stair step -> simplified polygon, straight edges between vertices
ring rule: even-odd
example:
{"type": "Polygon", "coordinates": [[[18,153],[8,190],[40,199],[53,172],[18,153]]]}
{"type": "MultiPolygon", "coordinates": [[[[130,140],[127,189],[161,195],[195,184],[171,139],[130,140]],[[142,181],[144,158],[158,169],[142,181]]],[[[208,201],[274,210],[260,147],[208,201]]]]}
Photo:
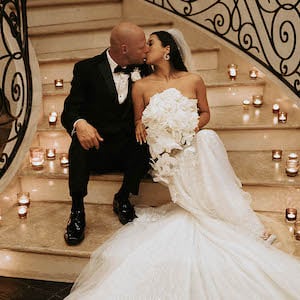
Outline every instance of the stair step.
{"type": "MultiPolygon", "coordinates": [[[[116,232],[122,226],[115,215],[113,214],[111,205],[99,205],[87,204],[85,207],[87,224],[85,232],[85,239],[81,244],[75,247],[70,247],[65,244],[63,237],[64,229],[66,225],[70,209],[70,204],[58,203],[33,202],[29,209],[28,215],[26,219],[19,219],[17,215],[17,209],[14,205],[4,213],[0,230],[1,235],[0,248],[0,275],[5,276],[9,276],[38,279],[70,282],[74,281],[88,260],[92,252],[116,232]]],[[[279,220],[284,224],[282,214],[277,213],[269,214],[273,219],[279,220]]],[[[295,242],[298,254],[300,244],[297,240],[295,242]]]]}
{"type": "MultiPolygon", "coordinates": [[[[41,54],[80,50],[87,49],[85,47],[102,49],[109,46],[109,38],[112,27],[121,21],[121,18],[115,18],[114,17],[104,20],[97,20],[81,22],[70,23],[55,25],[33,27],[29,28],[29,35],[38,57],[41,54]]],[[[139,18],[134,18],[135,23],[141,26],[144,30],[147,37],[153,32],[159,30],[163,30],[171,28],[172,24],[169,21],[165,22],[149,21],[148,19],[144,20],[139,18]]]]}
{"type": "Polygon", "coordinates": [[[28,8],[39,7],[60,6],[58,5],[70,5],[88,3],[86,4],[93,3],[100,3],[98,2],[104,3],[121,2],[121,0],[53,0],[50,2],[47,0],[28,0],[27,2],[27,6],[28,8]]]}
{"type": "Polygon", "coordinates": [[[206,127],[212,128],[218,130],[241,129],[300,129],[300,108],[295,105],[286,103],[282,103],[278,102],[283,111],[287,112],[288,114],[286,123],[282,123],[278,122],[278,113],[274,114],[272,111],[272,105],[267,103],[263,104],[260,108],[257,108],[252,105],[249,105],[249,109],[245,110],[242,104],[233,106],[229,106],[211,107],[211,117],[210,121],[206,127]]]}
{"type": "MultiPolygon", "coordinates": [[[[292,177],[288,177],[285,172],[285,160],[290,151],[284,151],[282,160],[278,162],[272,161],[270,151],[234,151],[228,153],[230,161],[245,190],[253,194],[253,205],[256,210],[273,211],[280,211],[289,204],[300,208],[300,204],[294,203],[294,199],[298,199],[300,194],[300,176],[292,177]]],[[[59,161],[59,153],[56,160],[52,161],[45,161],[44,169],[39,171],[33,170],[27,160],[19,173],[22,191],[30,191],[32,200],[37,202],[40,198],[46,201],[69,201],[70,199],[68,188],[68,168],[61,167],[59,161]]],[[[89,183],[89,192],[85,200],[87,203],[106,204],[111,204],[114,194],[119,189],[123,176],[119,173],[99,175],[91,175],[89,183]]],[[[147,178],[142,181],[139,196],[132,196],[133,203],[156,206],[171,200],[167,188],[157,183],[153,183],[151,178],[147,178]]],[[[300,151],[297,152],[300,156],[300,151]]]]}
{"type": "MultiPolygon", "coordinates": [[[[92,57],[99,54],[106,49],[105,47],[101,49],[97,48],[93,49],[84,49],[81,51],[67,51],[60,53],[52,53],[52,55],[47,54],[39,58],[42,83],[44,84],[53,83],[55,79],[64,79],[64,81],[69,82],[72,80],[74,64],[80,60],[87,58],[92,57]]],[[[217,68],[218,56],[218,49],[193,49],[193,55],[194,61],[198,62],[193,66],[198,70],[208,70],[217,68]]]]}
{"type": "MultiPolygon", "coordinates": [[[[211,119],[206,128],[215,130],[219,135],[228,151],[267,150],[278,149],[295,150],[300,149],[300,108],[293,104],[286,101],[284,103],[278,102],[283,110],[288,112],[287,123],[278,123],[277,115],[272,113],[272,105],[267,103],[263,104],[261,108],[256,108],[251,105],[248,110],[244,110],[241,104],[233,106],[211,107],[211,119]]],[[[70,139],[61,125],[59,121],[55,127],[49,126],[47,117],[50,111],[56,110],[60,116],[64,100],[66,96],[65,91],[68,89],[66,85],[63,90],[57,91],[57,93],[61,93],[65,95],[46,96],[44,111],[46,115],[39,124],[38,129],[38,136],[41,141],[41,146],[52,145],[54,136],[60,137],[59,148],[68,149],[70,139]],[[64,137],[68,138],[64,141],[64,137]]],[[[53,86],[47,85],[48,91],[51,89],[55,92],[53,86]]]]}
{"type": "MultiPolygon", "coordinates": [[[[71,27],[65,24],[74,24],[74,28],[80,29],[79,24],[83,25],[85,21],[89,21],[93,22],[96,20],[102,20],[103,24],[107,18],[122,18],[122,1],[86,1],[82,3],[73,2],[54,4],[52,0],[47,6],[41,5],[29,5],[27,10],[28,14],[28,19],[29,33],[34,35],[41,34],[67,31],[71,27]]],[[[90,26],[89,29],[93,29],[90,26]]]]}
{"type": "MultiPolygon", "coordinates": [[[[207,95],[209,104],[213,112],[215,107],[222,106],[216,111],[219,115],[221,111],[225,109],[224,106],[229,106],[236,105],[241,107],[243,99],[248,99],[251,101],[253,95],[263,95],[264,86],[265,82],[263,80],[253,81],[249,79],[246,75],[241,75],[239,81],[233,84],[224,77],[218,81],[209,80],[206,84],[207,88],[207,95]]],[[[44,82],[43,86],[44,112],[46,116],[54,109],[59,113],[61,113],[63,107],[63,103],[70,90],[70,84],[74,62],[75,61],[68,61],[65,65],[69,65],[68,75],[67,79],[62,76],[63,70],[57,72],[57,65],[53,64],[51,68],[53,67],[52,70],[43,75],[42,81],[44,82]],[[55,88],[54,83],[55,79],[64,79],[64,84],[63,88],[55,88]]],[[[265,103],[272,103],[276,100],[270,99],[264,99],[265,103]]],[[[247,120],[247,114],[242,115],[240,114],[243,119],[243,115],[247,120]]],[[[43,64],[41,64],[41,69],[43,69],[43,64]]],[[[213,73],[217,75],[218,71],[213,73]]],[[[226,115],[225,121],[228,117],[226,115]]],[[[290,104],[291,109],[293,108],[290,104]]]]}

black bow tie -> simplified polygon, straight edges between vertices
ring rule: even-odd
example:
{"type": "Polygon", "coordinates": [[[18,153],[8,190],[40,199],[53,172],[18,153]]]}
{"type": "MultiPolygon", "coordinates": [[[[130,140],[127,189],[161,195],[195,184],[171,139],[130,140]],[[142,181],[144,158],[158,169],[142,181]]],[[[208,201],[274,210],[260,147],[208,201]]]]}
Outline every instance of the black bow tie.
{"type": "Polygon", "coordinates": [[[118,66],[115,67],[114,72],[115,73],[121,73],[130,74],[132,71],[132,67],[128,66],[123,68],[122,67],[118,65],[118,66]]]}
{"type": "Polygon", "coordinates": [[[129,73],[133,72],[135,66],[131,65],[129,65],[125,67],[124,68],[119,65],[116,68],[115,66],[114,73],[117,73],[121,72],[127,74],[131,74],[129,73]]]}

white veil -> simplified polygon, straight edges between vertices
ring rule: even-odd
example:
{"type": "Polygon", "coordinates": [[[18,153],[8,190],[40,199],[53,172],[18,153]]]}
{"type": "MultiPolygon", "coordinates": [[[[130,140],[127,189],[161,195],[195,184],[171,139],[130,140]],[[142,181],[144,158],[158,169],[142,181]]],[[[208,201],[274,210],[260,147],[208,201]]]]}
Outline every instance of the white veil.
{"type": "Polygon", "coordinates": [[[181,55],[183,61],[189,72],[190,70],[191,72],[193,65],[192,56],[190,48],[185,40],[183,35],[182,32],[177,29],[174,28],[166,30],[173,38],[176,44],[181,55]]]}

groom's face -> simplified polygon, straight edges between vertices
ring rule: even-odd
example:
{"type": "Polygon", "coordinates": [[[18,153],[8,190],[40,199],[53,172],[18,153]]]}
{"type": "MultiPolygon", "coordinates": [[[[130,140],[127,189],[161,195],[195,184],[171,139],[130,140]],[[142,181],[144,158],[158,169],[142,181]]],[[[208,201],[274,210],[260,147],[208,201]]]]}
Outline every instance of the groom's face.
{"type": "Polygon", "coordinates": [[[146,44],[146,40],[145,35],[143,31],[137,31],[137,32],[129,37],[127,41],[127,55],[129,63],[130,64],[141,64],[145,61],[147,52],[148,52],[148,45],[146,44]]]}

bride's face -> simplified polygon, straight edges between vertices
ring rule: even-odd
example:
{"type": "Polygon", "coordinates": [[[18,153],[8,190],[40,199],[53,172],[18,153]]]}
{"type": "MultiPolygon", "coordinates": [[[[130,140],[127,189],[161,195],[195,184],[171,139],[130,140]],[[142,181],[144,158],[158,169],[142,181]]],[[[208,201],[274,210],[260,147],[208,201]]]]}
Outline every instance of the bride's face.
{"type": "Polygon", "coordinates": [[[167,47],[163,47],[161,42],[157,36],[155,35],[150,35],[150,36],[147,43],[149,48],[148,52],[146,56],[146,60],[147,64],[156,65],[160,62],[164,60],[164,58],[163,58],[165,53],[169,54],[168,45],[167,47]]]}

